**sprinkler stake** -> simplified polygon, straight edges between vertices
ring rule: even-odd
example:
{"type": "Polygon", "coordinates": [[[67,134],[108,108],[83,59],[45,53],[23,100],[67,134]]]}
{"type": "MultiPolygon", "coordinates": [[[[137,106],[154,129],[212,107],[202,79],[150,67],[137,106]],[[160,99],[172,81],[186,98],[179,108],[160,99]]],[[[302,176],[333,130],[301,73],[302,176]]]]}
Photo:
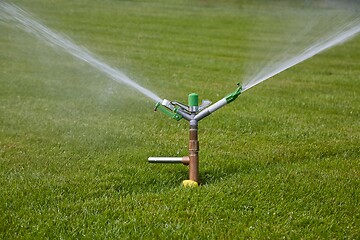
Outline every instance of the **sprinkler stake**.
{"type": "Polygon", "coordinates": [[[236,99],[241,94],[242,86],[238,83],[237,89],[212,105],[210,101],[206,100],[199,107],[198,100],[198,95],[194,93],[189,94],[188,99],[188,106],[176,101],[171,102],[165,99],[161,102],[163,103],[158,102],[155,107],[155,111],[158,109],[169,117],[178,121],[183,118],[189,121],[190,125],[189,134],[189,156],[181,158],[177,157],[151,157],[147,160],[151,163],[182,163],[185,165],[189,165],[189,180],[185,180],[183,183],[183,187],[194,186],[198,186],[199,182],[199,161],[198,154],[199,150],[198,133],[198,122],[215,111],[236,99]]]}

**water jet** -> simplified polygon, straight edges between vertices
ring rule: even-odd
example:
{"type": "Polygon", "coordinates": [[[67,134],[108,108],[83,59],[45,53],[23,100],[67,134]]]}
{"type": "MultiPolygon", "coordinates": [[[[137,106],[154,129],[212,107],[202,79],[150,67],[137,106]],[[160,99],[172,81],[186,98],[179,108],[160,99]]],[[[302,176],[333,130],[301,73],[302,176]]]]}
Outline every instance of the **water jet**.
{"type": "Polygon", "coordinates": [[[85,48],[78,45],[71,39],[61,34],[54,31],[34,18],[24,10],[16,5],[0,1],[0,20],[3,18],[11,23],[16,23],[15,26],[20,28],[29,33],[35,36],[39,39],[53,47],[56,47],[64,51],[79,60],[85,62],[106,75],[111,79],[121,84],[127,85],[140,93],[156,102],[162,99],[153,92],[134,81],[118,69],[109,65],[102,61],[95,55],[85,48]]]}
{"type": "Polygon", "coordinates": [[[189,129],[189,155],[184,157],[148,157],[148,163],[182,163],[189,166],[189,179],[183,181],[183,187],[191,187],[198,186],[200,182],[199,177],[199,157],[198,126],[198,122],[229,103],[235,100],[242,92],[242,87],[239,82],[235,91],[230,93],[213,104],[208,100],[203,100],[199,107],[198,94],[194,93],[188,94],[188,105],[186,105],[177,101],[170,101],[165,99],[160,103],[159,101],[155,107],[155,111],[159,110],[171,118],[177,121],[184,119],[188,121],[190,126],[189,129]]]}

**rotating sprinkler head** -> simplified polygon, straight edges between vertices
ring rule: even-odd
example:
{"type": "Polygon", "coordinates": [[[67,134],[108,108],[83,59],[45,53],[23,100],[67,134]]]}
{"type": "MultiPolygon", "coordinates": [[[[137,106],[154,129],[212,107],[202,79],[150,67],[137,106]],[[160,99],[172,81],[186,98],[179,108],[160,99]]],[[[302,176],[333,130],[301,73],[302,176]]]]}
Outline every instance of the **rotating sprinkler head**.
{"type": "Polygon", "coordinates": [[[183,118],[189,121],[194,120],[199,121],[212,113],[220,108],[233,101],[241,94],[242,90],[242,86],[238,82],[238,86],[235,91],[230,93],[223,98],[218,101],[210,106],[211,101],[207,100],[203,100],[200,106],[198,104],[198,94],[194,93],[189,94],[188,99],[188,105],[186,105],[177,101],[170,101],[165,99],[160,103],[159,101],[156,105],[154,111],[159,110],[168,116],[178,121],[183,118]]]}
{"type": "Polygon", "coordinates": [[[189,156],[181,158],[163,157],[151,157],[147,160],[151,163],[182,163],[189,166],[189,180],[183,181],[183,186],[198,186],[199,181],[198,164],[199,166],[198,157],[199,146],[198,141],[198,122],[212,113],[229,103],[235,100],[242,92],[242,87],[238,82],[238,86],[235,91],[230,93],[215,103],[211,105],[211,101],[207,100],[203,100],[201,105],[198,104],[198,96],[195,92],[188,95],[188,105],[186,105],[177,101],[170,101],[166,99],[156,104],[154,111],[159,110],[171,118],[178,121],[182,119],[188,120],[190,124],[189,156]],[[188,182],[194,183],[192,185],[188,182]]]}

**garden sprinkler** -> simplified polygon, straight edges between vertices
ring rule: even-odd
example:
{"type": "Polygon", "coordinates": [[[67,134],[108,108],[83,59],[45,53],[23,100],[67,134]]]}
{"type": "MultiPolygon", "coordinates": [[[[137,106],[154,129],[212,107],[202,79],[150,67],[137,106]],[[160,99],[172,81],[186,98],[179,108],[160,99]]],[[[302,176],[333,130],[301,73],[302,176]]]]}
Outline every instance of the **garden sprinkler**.
{"type": "Polygon", "coordinates": [[[165,99],[160,103],[159,101],[156,105],[154,111],[159,110],[171,118],[178,121],[182,119],[188,120],[190,124],[189,147],[189,156],[181,157],[149,157],[148,159],[149,163],[181,163],[189,166],[189,180],[183,181],[183,186],[187,187],[190,186],[198,186],[199,182],[199,163],[198,154],[199,150],[198,135],[198,122],[220,108],[233,101],[242,93],[242,87],[238,82],[238,86],[235,91],[227,95],[212,105],[209,100],[203,100],[201,105],[198,104],[198,96],[195,92],[188,95],[188,105],[175,101],[170,101],[165,99]]]}

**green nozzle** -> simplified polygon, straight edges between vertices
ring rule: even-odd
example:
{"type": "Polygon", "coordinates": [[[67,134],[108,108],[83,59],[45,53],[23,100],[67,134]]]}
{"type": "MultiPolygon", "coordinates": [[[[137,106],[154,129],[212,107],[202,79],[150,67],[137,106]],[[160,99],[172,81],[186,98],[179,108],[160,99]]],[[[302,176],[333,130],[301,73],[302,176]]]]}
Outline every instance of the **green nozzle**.
{"type": "Polygon", "coordinates": [[[188,95],[188,103],[189,107],[198,107],[198,94],[194,93],[192,93],[188,95]]]}
{"type": "Polygon", "coordinates": [[[157,103],[154,110],[156,111],[158,109],[165,114],[171,118],[176,120],[178,121],[182,119],[182,116],[176,113],[174,113],[168,110],[168,109],[161,105],[161,103],[157,103]]]}
{"type": "Polygon", "coordinates": [[[240,83],[237,83],[238,87],[235,91],[231,93],[226,96],[225,97],[225,98],[227,102],[228,103],[229,103],[233,101],[240,95],[242,90],[242,85],[241,87],[240,83]]]}

